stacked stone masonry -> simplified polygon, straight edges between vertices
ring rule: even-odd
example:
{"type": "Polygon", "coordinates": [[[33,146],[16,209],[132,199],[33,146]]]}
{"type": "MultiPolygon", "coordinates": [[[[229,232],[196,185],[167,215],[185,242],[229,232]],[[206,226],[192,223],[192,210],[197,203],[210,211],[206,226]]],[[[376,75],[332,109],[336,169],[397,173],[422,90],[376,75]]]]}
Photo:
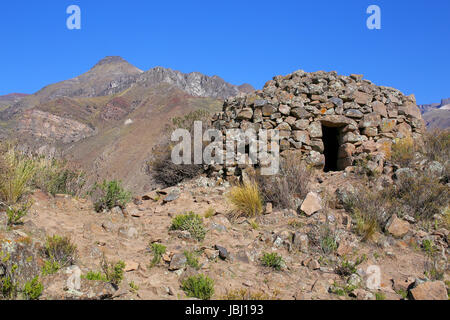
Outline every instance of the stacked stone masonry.
{"type": "MultiPolygon", "coordinates": [[[[282,156],[293,152],[302,160],[315,167],[330,170],[342,170],[353,165],[360,159],[365,159],[378,170],[382,170],[385,162],[390,156],[392,144],[396,139],[410,137],[420,141],[425,126],[413,95],[406,96],[396,89],[376,85],[359,75],[342,76],[334,72],[321,72],[307,73],[301,70],[286,76],[277,76],[266,83],[263,89],[249,94],[243,94],[227,99],[224,103],[222,111],[213,117],[213,127],[220,130],[239,128],[246,130],[251,127],[257,132],[261,129],[278,129],[280,134],[280,151],[282,156]]],[[[225,166],[211,166],[213,174],[238,175],[245,166],[225,166]]]]}

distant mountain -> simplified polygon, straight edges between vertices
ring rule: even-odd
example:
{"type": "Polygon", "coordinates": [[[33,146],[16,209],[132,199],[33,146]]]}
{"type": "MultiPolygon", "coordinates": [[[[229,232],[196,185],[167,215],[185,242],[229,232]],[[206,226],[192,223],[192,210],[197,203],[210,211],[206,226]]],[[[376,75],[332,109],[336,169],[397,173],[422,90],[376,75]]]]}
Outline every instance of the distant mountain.
{"type": "Polygon", "coordinates": [[[153,146],[159,141],[164,127],[174,116],[181,116],[199,109],[215,112],[220,110],[223,103],[223,99],[254,90],[251,86],[246,84],[239,86],[228,83],[218,76],[209,77],[198,72],[185,74],[168,68],[156,67],[145,72],[133,66],[119,57],[106,57],[85,73],[75,78],[46,86],[34,94],[24,97],[0,110],[0,137],[17,139],[28,149],[61,154],[84,167],[93,181],[105,178],[121,179],[127,187],[138,192],[143,191],[149,187],[150,179],[145,173],[146,162],[151,156],[153,146]]]}
{"type": "Polygon", "coordinates": [[[110,96],[121,92],[135,85],[149,87],[162,83],[169,83],[195,97],[208,97],[222,99],[237,95],[241,92],[247,93],[255,89],[249,85],[243,85],[242,90],[238,86],[227,83],[221,78],[217,76],[209,77],[198,72],[194,72],[186,74],[168,68],[158,67],[153,68],[145,72],[130,64],[121,57],[113,56],[109,56],[101,60],[92,68],[87,72],[75,78],[46,86],[38,92],[23,99],[12,105],[6,110],[0,113],[0,119],[6,120],[10,119],[22,111],[57,98],[66,97],[89,97],[110,96]]]}
{"type": "Polygon", "coordinates": [[[422,113],[427,126],[427,128],[431,129],[438,128],[442,129],[446,129],[450,128],[450,98],[445,98],[447,99],[442,99],[440,103],[436,103],[418,106],[422,113]]]}
{"type": "Polygon", "coordinates": [[[18,102],[28,95],[29,94],[17,93],[12,93],[6,95],[0,96],[0,108],[8,107],[9,106],[18,102]]]}

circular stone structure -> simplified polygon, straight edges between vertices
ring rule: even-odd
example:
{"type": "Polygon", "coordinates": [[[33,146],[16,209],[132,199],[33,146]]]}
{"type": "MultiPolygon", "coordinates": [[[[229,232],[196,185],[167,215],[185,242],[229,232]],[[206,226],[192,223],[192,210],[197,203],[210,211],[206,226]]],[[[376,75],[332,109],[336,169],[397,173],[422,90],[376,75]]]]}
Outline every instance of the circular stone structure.
{"type": "MultiPolygon", "coordinates": [[[[281,157],[292,152],[310,165],[326,171],[337,171],[353,165],[359,159],[364,159],[379,170],[383,170],[384,162],[390,158],[391,146],[398,139],[409,137],[420,141],[425,126],[413,95],[405,96],[397,89],[375,85],[370,81],[363,79],[362,75],[353,74],[349,76],[339,75],[335,72],[327,72],[321,71],[310,73],[300,70],[286,76],[277,76],[266,83],[263,89],[247,94],[242,94],[225,100],[222,111],[213,116],[213,127],[222,131],[239,128],[245,130],[252,128],[257,132],[261,129],[279,129],[281,157]]],[[[237,165],[211,165],[213,175],[239,175],[245,166],[237,165]]]]}

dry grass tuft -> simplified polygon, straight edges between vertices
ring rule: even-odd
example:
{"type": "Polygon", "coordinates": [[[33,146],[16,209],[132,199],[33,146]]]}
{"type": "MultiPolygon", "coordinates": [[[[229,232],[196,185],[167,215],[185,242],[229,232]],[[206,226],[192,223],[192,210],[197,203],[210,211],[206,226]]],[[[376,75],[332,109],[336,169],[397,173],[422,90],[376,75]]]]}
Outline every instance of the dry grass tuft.
{"type": "Polygon", "coordinates": [[[261,214],[263,209],[263,203],[258,184],[253,181],[244,184],[238,185],[233,187],[230,192],[227,196],[228,200],[232,203],[236,210],[238,215],[243,215],[247,217],[253,217],[257,216],[261,214]]]}

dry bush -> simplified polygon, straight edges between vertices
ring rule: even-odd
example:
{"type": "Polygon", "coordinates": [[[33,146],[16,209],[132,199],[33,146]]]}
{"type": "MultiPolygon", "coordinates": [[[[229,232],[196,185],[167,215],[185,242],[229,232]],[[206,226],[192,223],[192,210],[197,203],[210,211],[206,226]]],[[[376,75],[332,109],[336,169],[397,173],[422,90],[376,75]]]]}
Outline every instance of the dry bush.
{"type": "Polygon", "coordinates": [[[361,184],[355,192],[347,195],[344,202],[344,206],[347,211],[351,212],[352,216],[355,220],[356,224],[356,232],[365,240],[370,240],[375,233],[382,230],[393,213],[392,211],[395,207],[395,199],[393,199],[390,188],[387,188],[382,191],[373,190],[361,184]]]}
{"type": "Polygon", "coordinates": [[[396,182],[395,186],[390,189],[391,197],[398,200],[398,209],[401,213],[415,216],[416,218],[424,220],[431,219],[435,214],[439,214],[444,207],[447,206],[450,200],[450,191],[448,186],[441,183],[434,177],[425,172],[419,171],[412,175],[401,175],[396,182]]]}
{"type": "Polygon", "coordinates": [[[176,129],[185,129],[190,131],[193,138],[193,126],[195,121],[202,121],[203,125],[203,130],[208,130],[210,123],[210,113],[204,110],[198,110],[188,114],[183,117],[177,117],[172,119],[172,124],[167,126],[159,144],[152,149],[152,158],[148,163],[148,174],[152,176],[156,182],[166,187],[174,186],[186,179],[191,179],[199,175],[203,172],[203,165],[189,164],[182,164],[178,165],[173,163],[171,159],[171,155],[174,144],[170,139],[172,132],[176,129]]]}
{"type": "Polygon", "coordinates": [[[309,186],[312,173],[310,169],[305,166],[295,155],[289,155],[280,160],[280,170],[278,174],[270,176],[257,175],[256,178],[260,188],[263,198],[266,203],[271,202],[275,208],[290,208],[296,210],[297,208],[295,201],[296,198],[304,199],[309,191],[309,186]]]}
{"type": "Polygon", "coordinates": [[[439,180],[423,171],[417,171],[412,174],[404,174],[399,176],[393,185],[387,186],[380,191],[368,188],[363,182],[355,192],[350,194],[345,198],[344,205],[346,209],[351,213],[356,222],[356,230],[364,239],[368,239],[377,231],[381,231],[390,217],[394,214],[400,216],[409,215],[414,217],[419,220],[428,220],[432,219],[434,215],[442,212],[448,204],[450,200],[450,196],[449,187],[439,182],[439,180]]]}
{"type": "Polygon", "coordinates": [[[66,161],[53,158],[42,157],[38,157],[35,159],[36,165],[36,174],[33,179],[33,186],[45,192],[47,192],[53,195],[58,194],[68,194],[74,196],[80,194],[86,182],[85,176],[84,172],[72,166],[66,161]]]}
{"type": "Polygon", "coordinates": [[[424,142],[423,147],[424,145],[423,151],[429,160],[434,161],[445,162],[450,159],[450,130],[435,129],[435,130],[428,132],[424,135],[424,142]]]}
{"type": "Polygon", "coordinates": [[[165,156],[155,160],[152,162],[151,167],[152,174],[156,182],[166,187],[168,187],[176,185],[184,180],[189,179],[195,178],[203,172],[203,166],[199,165],[182,165],[177,165],[172,162],[170,152],[168,152],[165,156]]]}
{"type": "Polygon", "coordinates": [[[411,137],[406,137],[401,139],[396,139],[392,147],[391,156],[391,160],[402,167],[410,167],[415,157],[416,147],[414,141],[411,137]]]}
{"type": "Polygon", "coordinates": [[[262,213],[262,209],[263,203],[257,182],[252,181],[239,185],[233,187],[227,196],[228,200],[232,203],[236,210],[238,215],[243,215],[247,217],[254,217],[262,213]]]}
{"type": "Polygon", "coordinates": [[[44,246],[42,250],[45,257],[50,261],[54,263],[57,263],[60,268],[66,267],[74,264],[77,258],[77,248],[75,244],[73,244],[70,238],[55,235],[51,237],[48,237],[44,246]]]}
{"type": "Polygon", "coordinates": [[[445,182],[448,182],[450,179],[450,129],[445,130],[435,129],[435,130],[428,132],[424,135],[423,154],[430,161],[437,161],[441,163],[445,168],[444,177],[445,182]]]}

